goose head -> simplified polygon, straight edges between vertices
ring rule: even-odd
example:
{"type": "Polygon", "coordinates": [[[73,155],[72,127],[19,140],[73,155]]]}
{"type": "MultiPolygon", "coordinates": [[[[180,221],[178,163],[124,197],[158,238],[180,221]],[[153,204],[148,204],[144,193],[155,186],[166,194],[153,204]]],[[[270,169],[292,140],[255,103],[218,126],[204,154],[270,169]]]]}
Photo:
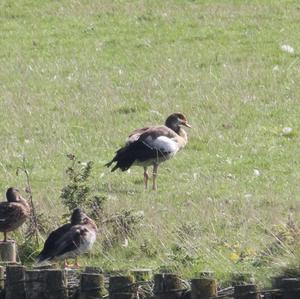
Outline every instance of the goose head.
{"type": "Polygon", "coordinates": [[[6,193],[6,197],[8,202],[16,202],[20,201],[20,193],[18,189],[14,187],[11,187],[7,189],[6,193]]]}
{"type": "Polygon", "coordinates": [[[172,113],[166,120],[165,125],[177,133],[179,132],[181,126],[184,126],[190,128],[192,127],[188,124],[186,117],[181,113],[172,113]]]}
{"type": "Polygon", "coordinates": [[[86,215],[81,208],[77,208],[73,210],[71,217],[71,224],[74,225],[81,224],[84,218],[87,217],[86,215]]]}
{"type": "Polygon", "coordinates": [[[95,222],[85,214],[81,208],[75,208],[73,212],[71,218],[71,225],[79,225],[77,224],[84,225],[89,225],[96,228],[97,229],[95,222]]]}
{"type": "Polygon", "coordinates": [[[82,225],[83,224],[91,228],[95,231],[99,230],[98,229],[95,222],[90,218],[86,215],[85,216],[82,221],[82,225]]]}

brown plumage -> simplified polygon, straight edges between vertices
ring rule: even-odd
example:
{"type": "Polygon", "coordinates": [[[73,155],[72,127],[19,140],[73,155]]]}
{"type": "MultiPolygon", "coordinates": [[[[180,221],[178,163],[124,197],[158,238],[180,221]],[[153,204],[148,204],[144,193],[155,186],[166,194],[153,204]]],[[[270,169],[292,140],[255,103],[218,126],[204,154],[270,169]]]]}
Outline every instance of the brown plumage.
{"type": "Polygon", "coordinates": [[[24,223],[26,219],[30,216],[31,210],[30,206],[24,198],[20,194],[19,189],[13,187],[7,188],[6,196],[8,202],[0,202],[0,231],[4,233],[4,242],[7,241],[7,233],[15,230],[24,223]]]}
{"type": "MultiPolygon", "coordinates": [[[[80,255],[88,251],[92,246],[96,239],[97,227],[94,221],[85,214],[80,208],[76,208],[73,212],[71,218],[71,222],[64,225],[55,230],[50,234],[45,242],[44,247],[40,254],[38,255],[37,260],[40,263],[44,261],[60,260],[64,259],[65,260],[69,258],[76,258],[80,255]]],[[[64,266],[67,266],[66,261],[64,266]]],[[[76,266],[78,265],[76,259],[76,266]]]]}
{"type": "Polygon", "coordinates": [[[165,125],[161,126],[154,126],[138,129],[130,134],[124,147],[120,148],[112,160],[105,165],[109,168],[115,161],[116,163],[111,170],[114,171],[119,168],[124,171],[135,165],[144,166],[144,180],[145,188],[147,188],[148,178],[147,167],[153,165],[153,189],[157,190],[156,179],[159,164],[171,158],[181,149],[187,144],[187,135],[181,126],[191,127],[188,123],[185,116],[181,113],[172,113],[166,120],[165,125]]]}

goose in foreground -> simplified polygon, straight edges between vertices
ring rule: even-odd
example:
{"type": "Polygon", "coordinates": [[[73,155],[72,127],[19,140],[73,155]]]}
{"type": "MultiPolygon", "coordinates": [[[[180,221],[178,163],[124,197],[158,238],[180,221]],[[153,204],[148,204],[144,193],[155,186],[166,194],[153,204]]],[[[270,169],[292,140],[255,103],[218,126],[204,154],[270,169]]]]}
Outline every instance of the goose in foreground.
{"type": "Polygon", "coordinates": [[[187,121],[186,117],[181,113],[172,113],[166,120],[164,125],[147,127],[136,130],[130,134],[124,147],[120,148],[116,153],[113,159],[104,166],[110,167],[115,162],[116,162],[111,171],[114,171],[119,168],[123,171],[128,170],[131,166],[136,165],[142,166],[144,169],[144,179],[145,189],[147,188],[149,176],[147,170],[149,166],[153,165],[153,190],[157,189],[156,179],[159,165],[162,162],[171,158],[181,149],[187,144],[187,134],[182,127],[183,126],[191,128],[187,121]]]}
{"type": "Polygon", "coordinates": [[[78,256],[90,250],[92,246],[96,239],[97,227],[94,221],[85,214],[80,208],[76,208],[73,212],[71,218],[71,222],[66,224],[51,232],[49,236],[45,242],[43,249],[37,258],[37,262],[40,263],[44,261],[60,260],[64,260],[64,267],[68,266],[65,259],[72,258],[76,258],[75,266],[78,267],[77,256],[78,256]]]}
{"type": "Polygon", "coordinates": [[[4,233],[4,238],[3,242],[7,242],[7,233],[16,229],[24,223],[26,219],[30,216],[31,212],[30,206],[24,198],[20,194],[19,190],[15,187],[11,187],[7,189],[6,194],[7,202],[0,202],[0,231],[4,233]]]}

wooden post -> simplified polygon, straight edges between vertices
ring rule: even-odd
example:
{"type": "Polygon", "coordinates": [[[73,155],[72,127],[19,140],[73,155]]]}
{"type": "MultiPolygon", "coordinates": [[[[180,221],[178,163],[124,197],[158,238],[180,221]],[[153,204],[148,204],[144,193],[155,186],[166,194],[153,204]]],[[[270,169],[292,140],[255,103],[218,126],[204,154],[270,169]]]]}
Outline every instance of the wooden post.
{"type": "Polygon", "coordinates": [[[25,273],[25,286],[26,298],[35,299],[44,299],[45,287],[43,280],[42,274],[42,270],[36,269],[38,270],[27,270],[25,273]]]}
{"type": "Polygon", "coordinates": [[[47,269],[45,270],[30,270],[26,271],[25,276],[25,284],[26,298],[35,299],[66,299],[67,297],[66,283],[64,273],[64,271],[56,269],[47,269]]]}
{"type": "Polygon", "coordinates": [[[25,278],[25,267],[21,265],[11,265],[6,267],[6,273],[5,290],[6,296],[5,294],[5,299],[24,299],[25,297],[24,276],[25,278]]]}
{"type": "Polygon", "coordinates": [[[259,296],[256,285],[252,284],[247,284],[245,285],[236,285],[234,288],[234,298],[237,299],[259,299],[259,296]]]}
{"type": "Polygon", "coordinates": [[[299,299],[300,297],[300,279],[298,278],[283,278],[281,281],[281,286],[283,290],[283,294],[282,298],[285,299],[299,299]]]}
{"type": "Polygon", "coordinates": [[[154,289],[155,299],[180,299],[186,290],[183,284],[181,279],[177,274],[167,273],[160,273],[162,274],[158,274],[154,275],[154,289]]]}
{"type": "Polygon", "coordinates": [[[15,264],[16,262],[16,245],[15,241],[11,241],[5,242],[1,241],[3,242],[0,242],[0,262],[4,264],[11,264],[9,263],[15,264]]]}
{"type": "Polygon", "coordinates": [[[96,273],[101,274],[103,273],[103,269],[99,267],[87,266],[86,267],[84,273],[96,273]]]}
{"type": "Polygon", "coordinates": [[[79,294],[80,276],[79,276],[80,274],[79,269],[72,269],[66,268],[65,270],[64,268],[64,273],[67,287],[68,295],[68,297],[74,299],[78,298],[79,294]],[[75,293],[78,296],[76,297],[75,298],[75,293]]]}
{"type": "Polygon", "coordinates": [[[46,298],[49,299],[66,299],[67,297],[66,281],[65,274],[63,270],[55,269],[49,269],[41,271],[44,273],[44,279],[46,286],[46,298]]]}
{"type": "Polygon", "coordinates": [[[135,280],[135,281],[140,282],[149,281],[152,277],[152,270],[150,269],[134,269],[129,272],[134,276],[135,280]]]}
{"type": "Polygon", "coordinates": [[[109,298],[112,299],[130,299],[137,298],[137,289],[138,289],[136,284],[134,284],[134,277],[130,275],[126,275],[128,276],[113,276],[109,278],[109,298]]]}
{"type": "Polygon", "coordinates": [[[200,275],[196,277],[198,278],[215,278],[215,272],[211,271],[203,271],[198,274],[200,275]]]}
{"type": "Polygon", "coordinates": [[[79,298],[82,299],[89,299],[102,298],[105,294],[104,279],[104,275],[99,273],[82,273],[80,277],[80,294],[79,298]]]}
{"type": "Polygon", "coordinates": [[[217,287],[216,280],[212,278],[198,278],[196,279],[192,279],[191,282],[191,299],[204,299],[212,297],[216,297],[217,293],[217,287]]]}

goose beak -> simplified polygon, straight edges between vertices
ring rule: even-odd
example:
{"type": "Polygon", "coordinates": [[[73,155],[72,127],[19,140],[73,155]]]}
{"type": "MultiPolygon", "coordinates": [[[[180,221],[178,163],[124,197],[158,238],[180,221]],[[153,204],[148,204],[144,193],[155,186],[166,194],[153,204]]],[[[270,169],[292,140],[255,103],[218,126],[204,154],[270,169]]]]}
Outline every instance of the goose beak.
{"type": "Polygon", "coordinates": [[[181,124],[189,128],[191,128],[193,127],[186,122],[184,122],[181,124]]]}

